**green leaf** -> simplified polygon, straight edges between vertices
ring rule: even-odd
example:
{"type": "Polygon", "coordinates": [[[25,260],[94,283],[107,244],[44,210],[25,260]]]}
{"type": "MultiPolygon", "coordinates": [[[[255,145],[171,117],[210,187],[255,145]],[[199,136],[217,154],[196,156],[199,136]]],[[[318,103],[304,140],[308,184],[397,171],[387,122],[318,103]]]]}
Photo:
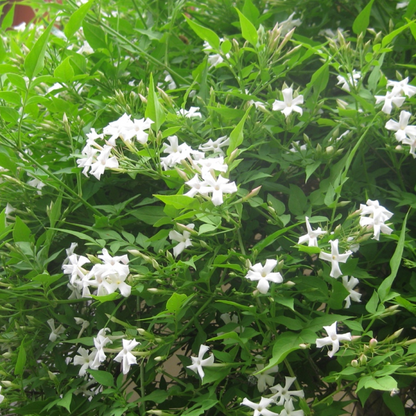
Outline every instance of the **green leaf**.
{"type": "Polygon", "coordinates": [[[64,83],[69,83],[73,80],[74,76],[74,71],[70,62],[71,61],[71,57],[67,57],[64,61],[62,61],[60,65],[56,68],[54,72],[54,76],[64,83]]]}
{"type": "Polygon", "coordinates": [[[92,298],[97,301],[101,303],[104,303],[109,301],[113,301],[121,297],[121,296],[118,292],[114,292],[107,295],[98,296],[94,295],[91,295],[92,298]]]}
{"type": "Polygon", "coordinates": [[[107,49],[107,45],[105,32],[97,25],[88,24],[85,20],[83,23],[83,29],[84,35],[86,39],[89,44],[94,50],[99,49],[107,49]]]}
{"type": "Polygon", "coordinates": [[[384,47],[390,43],[391,43],[394,38],[398,36],[401,32],[407,28],[413,29],[411,28],[416,26],[415,25],[416,20],[414,20],[410,22],[393,31],[387,35],[382,39],[382,47],[384,47]]]}
{"type": "Polygon", "coordinates": [[[218,50],[220,46],[220,40],[216,33],[211,30],[200,25],[191,20],[185,16],[184,16],[187,22],[194,31],[202,40],[207,41],[210,45],[212,47],[218,50]]]}
{"type": "Polygon", "coordinates": [[[258,40],[258,35],[257,31],[255,27],[247,17],[236,8],[237,14],[238,12],[243,38],[245,39],[255,47],[256,47],[258,40]]]}
{"type": "Polygon", "coordinates": [[[75,33],[80,28],[83,21],[87,13],[95,1],[96,0],[91,0],[86,3],[80,6],[79,9],[74,12],[71,16],[69,20],[64,29],[65,34],[68,39],[72,37],[75,33]]]}
{"type": "Polygon", "coordinates": [[[385,392],[383,395],[383,401],[392,412],[395,416],[405,416],[405,412],[404,405],[399,395],[397,395],[391,396],[390,392],[385,392]]]}
{"type": "Polygon", "coordinates": [[[1,92],[0,93],[0,99],[1,99],[7,102],[20,106],[21,104],[21,99],[20,94],[19,94],[15,92],[3,91],[1,92]]]}
{"type": "Polygon", "coordinates": [[[154,87],[154,83],[152,74],[150,74],[149,87],[149,91],[147,99],[147,105],[145,115],[145,117],[151,119],[154,123],[156,133],[160,128],[164,121],[166,117],[162,107],[159,101],[156,93],[154,87]]]}
{"type": "Polygon", "coordinates": [[[71,230],[55,228],[49,228],[52,230],[58,231],[70,234],[82,240],[87,241],[94,244],[95,245],[100,246],[100,245],[96,240],[84,233],[71,230]]]}
{"type": "Polygon", "coordinates": [[[112,387],[114,386],[114,381],[113,376],[111,373],[104,371],[88,369],[87,371],[91,374],[96,381],[103,386],[112,387]]]}
{"type": "Polygon", "coordinates": [[[64,407],[70,414],[70,407],[72,399],[72,394],[73,390],[70,390],[65,394],[63,398],[56,402],[58,403],[55,403],[59,406],[64,407]]]}
{"type": "Polygon", "coordinates": [[[290,192],[288,205],[289,211],[295,215],[303,215],[308,207],[307,198],[301,188],[294,184],[290,184],[290,192]]]}
{"type": "Polygon", "coordinates": [[[386,298],[397,275],[398,270],[401,263],[403,253],[404,245],[406,234],[406,228],[407,220],[409,213],[408,211],[403,222],[402,228],[397,246],[392,258],[391,257],[390,264],[391,272],[389,276],[382,282],[378,289],[378,294],[382,303],[383,303],[386,298]]]}
{"type": "Polygon", "coordinates": [[[248,115],[251,108],[251,105],[246,111],[244,115],[240,121],[230,134],[230,142],[229,146],[227,150],[227,156],[228,156],[242,143],[244,138],[243,131],[244,125],[248,115]]]}
{"type": "Polygon", "coordinates": [[[360,13],[354,21],[353,24],[352,28],[354,33],[358,35],[366,30],[369,24],[371,9],[374,2],[374,0],[370,0],[370,1],[366,6],[360,13]]]}
{"type": "Polygon", "coordinates": [[[31,79],[43,70],[44,64],[44,58],[48,42],[50,32],[54,26],[55,20],[53,20],[46,29],[36,42],[29,53],[26,57],[24,64],[25,72],[27,76],[31,79]]]}
{"type": "Polygon", "coordinates": [[[329,79],[329,61],[330,63],[329,59],[325,64],[318,69],[312,76],[311,81],[307,86],[309,87],[313,87],[316,97],[325,89],[328,83],[329,79]]]}
{"type": "Polygon", "coordinates": [[[170,298],[168,300],[166,304],[166,310],[171,313],[176,314],[179,312],[183,304],[187,298],[188,297],[184,294],[179,294],[175,292],[174,292],[170,298]]]}
{"type": "Polygon", "coordinates": [[[366,381],[364,387],[366,388],[370,388],[376,390],[386,391],[390,391],[394,389],[397,389],[397,382],[393,377],[389,376],[385,376],[380,378],[375,378],[371,377],[370,379],[366,381]]]}
{"type": "Polygon", "coordinates": [[[25,339],[24,337],[20,345],[17,359],[14,371],[15,375],[23,375],[24,365],[25,367],[26,361],[26,352],[24,344],[25,339]]]}
{"type": "Polygon", "coordinates": [[[5,16],[4,16],[3,20],[1,24],[1,29],[5,31],[13,26],[14,17],[15,9],[15,5],[16,5],[13,1],[12,6],[5,16]]]}
{"type": "Polygon", "coordinates": [[[367,311],[371,314],[373,314],[377,311],[377,307],[379,302],[379,297],[376,291],[374,291],[371,298],[370,299],[367,303],[365,307],[367,311]]]}
{"type": "Polygon", "coordinates": [[[274,343],[273,348],[272,357],[269,363],[262,371],[262,372],[280,363],[292,352],[301,349],[299,345],[303,343],[302,335],[303,331],[299,334],[291,332],[285,332],[282,334],[277,336],[276,340],[274,343]]]}
{"type": "Polygon", "coordinates": [[[30,228],[19,218],[21,217],[16,216],[15,225],[14,224],[13,234],[13,238],[14,242],[31,242],[33,239],[30,228]]]}
{"type": "Polygon", "coordinates": [[[182,195],[153,195],[160,200],[166,204],[164,205],[172,206],[177,209],[187,208],[187,207],[195,201],[194,199],[188,196],[182,195]]]}
{"type": "Polygon", "coordinates": [[[256,24],[256,22],[260,15],[260,13],[256,6],[255,6],[251,0],[245,0],[242,10],[243,14],[254,24],[256,24]]]}

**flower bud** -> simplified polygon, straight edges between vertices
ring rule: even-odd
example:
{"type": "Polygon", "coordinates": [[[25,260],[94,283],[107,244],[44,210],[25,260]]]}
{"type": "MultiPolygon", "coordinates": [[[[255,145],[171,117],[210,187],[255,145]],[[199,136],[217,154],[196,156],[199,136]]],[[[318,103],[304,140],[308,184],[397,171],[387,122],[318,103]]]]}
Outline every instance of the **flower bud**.
{"type": "Polygon", "coordinates": [[[166,356],[158,356],[154,358],[154,361],[160,362],[166,360],[166,356]]]}
{"type": "Polygon", "coordinates": [[[369,341],[369,345],[370,349],[374,349],[378,342],[375,338],[373,338],[369,341]]]}
{"type": "Polygon", "coordinates": [[[302,349],[308,349],[310,348],[310,344],[306,343],[301,343],[300,345],[299,343],[299,348],[302,349]]]}
{"type": "Polygon", "coordinates": [[[148,288],[147,291],[151,293],[159,293],[159,290],[156,288],[148,288]]]}
{"type": "Polygon", "coordinates": [[[147,332],[145,329],[141,328],[137,328],[137,331],[139,335],[145,335],[147,332]]]}
{"type": "Polygon", "coordinates": [[[3,357],[7,359],[10,358],[11,358],[12,354],[11,352],[6,352],[2,354],[3,357]]]}
{"type": "Polygon", "coordinates": [[[160,267],[158,263],[155,259],[152,259],[151,264],[152,262],[152,266],[155,268],[153,269],[160,270],[160,267]]]}
{"type": "Polygon", "coordinates": [[[260,186],[254,189],[248,194],[242,198],[242,202],[243,200],[244,202],[253,197],[257,196],[260,191],[260,190],[262,186],[260,186]]]}
{"type": "Polygon", "coordinates": [[[367,356],[364,354],[362,354],[359,358],[359,362],[361,365],[365,365],[367,362],[367,356]]]}
{"type": "Polygon", "coordinates": [[[351,365],[352,367],[357,368],[360,366],[359,362],[355,359],[351,361],[351,365]]]}

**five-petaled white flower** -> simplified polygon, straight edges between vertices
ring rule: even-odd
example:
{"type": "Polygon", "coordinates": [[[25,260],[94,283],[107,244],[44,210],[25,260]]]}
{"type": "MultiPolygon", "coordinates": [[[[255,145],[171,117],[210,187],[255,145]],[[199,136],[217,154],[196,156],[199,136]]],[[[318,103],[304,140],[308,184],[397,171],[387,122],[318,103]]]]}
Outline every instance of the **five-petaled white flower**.
{"type": "Polygon", "coordinates": [[[137,364],[137,360],[135,356],[131,352],[136,346],[140,344],[139,342],[134,339],[132,340],[128,340],[122,339],[123,348],[114,359],[116,361],[122,363],[122,370],[123,374],[127,374],[130,369],[130,365],[137,364]]]}
{"type": "Polygon", "coordinates": [[[211,172],[203,172],[202,177],[205,182],[200,191],[201,194],[206,195],[212,192],[211,200],[214,205],[217,206],[221,205],[223,202],[223,194],[226,193],[228,194],[237,192],[237,187],[235,182],[230,182],[228,178],[225,178],[220,174],[217,179],[213,176],[211,172]]]}
{"type": "Polygon", "coordinates": [[[348,290],[349,294],[344,300],[346,301],[345,308],[349,308],[351,304],[351,300],[355,301],[356,302],[361,302],[361,293],[358,292],[354,290],[354,287],[359,283],[358,279],[352,276],[351,275],[350,280],[348,280],[348,276],[343,276],[342,279],[343,286],[348,290]]]}
{"type": "Polygon", "coordinates": [[[267,259],[264,267],[260,262],[251,267],[249,271],[245,277],[250,280],[254,281],[258,281],[257,288],[261,294],[267,294],[269,287],[269,281],[276,283],[282,283],[283,279],[282,275],[278,272],[271,273],[277,264],[277,260],[271,259],[267,259]]]}
{"type": "Polygon", "coordinates": [[[97,369],[99,365],[95,368],[93,365],[97,352],[96,348],[91,352],[82,347],[79,347],[78,351],[77,351],[79,355],[75,356],[74,359],[74,365],[81,365],[81,367],[79,371],[79,376],[83,377],[86,373],[87,368],[97,369]]]}
{"type": "Polygon", "coordinates": [[[282,90],[284,101],[275,100],[273,104],[273,111],[280,111],[287,117],[294,111],[302,115],[303,111],[301,107],[298,106],[298,104],[303,104],[304,100],[303,95],[300,95],[294,98],[293,97],[293,88],[287,88],[282,90]]]}
{"type": "Polygon", "coordinates": [[[279,414],[271,411],[266,408],[274,401],[272,399],[261,397],[261,399],[259,403],[258,404],[251,401],[246,398],[245,397],[241,403],[241,404],[249,407],[254,410],[253,416],[279,416],[279,414]]]}
{"type": "Polygon", "coordinates": [[[206,152],[211,151],[215,153],[219,153],[224,156],[224,152],[221,148],[229,145],[229,141],[230,141],[228,136],[223,136],[218,138],[218,139],[214,141],[210,138],[205,144],[201,144],[199,147],[200,151],[206,152]]]}
{"type": "Polygon", "coordinates": [[[196,117],[202,118],[202,115],[199,110],[201,109],[198,107],[190,107],[190,109],[189,110],[183,109],[181,109],[177,111],[177,115],[179,115],[183,116],[187,118],[191,118],[196,117]]]}
{"type": "MultiPolygon", "coordinates": [[[[260,393],[261,393],[266,390],[268,386],[273,386],[275,377],[270,375],[270,374],[278,372],[279,368],[278,365],[276,365],[266,370],[259,374],[254,374],[258,381],[257,382],[257,386],[260,393]]],[[[263,370],[264,366],[263,364],[256,364],[257,373],[258,372],[262,370],[263,370]]],[[[259,355],[255,357],[261,359],[263,358],[259,355]]]]}
{"type": "Polygon", "coordinates": [[[366,203],[367,205],[360,204],[360,216],[361,214],[360,223],[361,227],[368,227],[373,229],[374,235],[373,239],[379,241],[380,232],[390,235],[393,230],[384,223],[393,216],[393,213],[389,211],[385,208],[380,205],[378,200],[371,201],[373,200],[368,199],[366,203]],[[369,215],[368,217],[364,215],[369,215]]]}
{"type": "MultiPolygon", "coordinates": [[[[190,238],[191,232],[186,230],[183,231],[181,235],[177,230],[173,230],[169,232],[169,238],[173,241],[177,241],[178,243],[173,249],[174,256],[176,257],[186,248],[193,245],[190,238]]],[[[193,230],[195,225],[191,223],[186,226],[186,228],[193,230]]]]}
{"type": "Polygon", "coordinates": [[[411,113],[406,111],[401,111],[400,115],[399,122],[393,121],[395,120],[390,120],[385,124],[385,128],[392,131],[396,131],[395,136],[398,141],[402,142],[410,136],[416,136],[416,126],[408,126],[408,122],[411,116],[411,113]]]}
{"type": "Polygon", "coordinates": [[[381,111],[387,114],[390,114],[394,104],[394,106],[399,108],[404,102],[406,97],[402,97],[397,95],[397,91],[393,90],[392,92],[387,92],[385,96],[375,96],[376,100],[376,104],[378,104],[384,101],[384,104],[381,111]]]}
{"type": "Polygon", "coordinates": [[[292,385],[296,379],[296,377],[289,377],[285,376],[285,386],[283,387],[279,384],[271,388],[271,391],[275,394],[270,398],[278,405],[284,405],[286,401],[291,401],[293,396],[303,398],[304,394],[303,390],[295,390],[291,391],[289,390],[292,385]]]}
{"type": "Polygon", "coordinates": [[[361,74],[355,70],[353,70],[352,74],[348,74],[347,77],[340,75],[337,76],[338,81],[337,85],[341,84],[341,88],[345,90],[346,91],[350,92],[350,90],[351,86],[356,87],[358,83],[358,81],[361,77],[361,74]]]}
{"type": "Polygon", "coordinates": [[[302,410],[294,410],[294,407],[292,399],[289,400],[284,403],[284,409],[281,411],[280,416],[304,416],[304,411],[302,410]]]}
{"type": "Polygon", "coordinates": [[[208,352],[210,348],[208,346],[202,345],[201,344],[198,355],[197,357],[190,357],[192,361],[192,364],[186,367],[188,368],[196,373],[198,373],[201,378],[202,381],[205,375],[203,368],[204,367],[208,366],[212,366],[214,363],[214,356],[212,353],[208,358],[204,359],[203,360],[203,356],[208,352]]]}
{"type": "Polygon", "coordinates": [[[389,87],[393,86],[393,91],[394,91],[398,94],[402,92],[403,92],[403,94],[409,97],[409,98],[416,94],[416,87],[408,84],[409,80],[409,78],[407,77],[401,81],[396,81],[388,80],[387,85],[389,87]]]}
{"type": "Polygon", "coordinates": [[[303,235],[304,236],[299,237],[298,244],[302,244],[308,242],[308,246],[313,247],[318,247],[317,237],[320,235],[326,234],[328,232],[326,231],[322,231],[320,227],[319,227],[315,230],[312,229],[309,222],[309,218],[305,216],[305,221],[307,229],[307,234],[303,235]]]}
{"type": "Polygon", "coordinates": [[[47,320],[47,323],[51,329],[51,332],[49,336],[49,339],[51,342],[55,342],[59,336],[61,334],[65,332],[65,328],[64,328],[61,323],[56,329],[55,327],[54,320],[55,319],[51,318],[47,320]]]}
{"type": "Polygon", "coordinates": [[[335,353],[339,350],[339,346],[340,341],[351,341],[351,333],[341,334],[337,334],[337,320],[332,325],[323,327],[329,336],[322,338],[316,340],[316,344],[317,348],[321,348],[326,345],[332,345],[332,350],[328,352],[328,356],[332,358],[335,353]]]}
{"type": "Polygon", "coordinates": [[[343,254],[339,254],[338,245],[338,239],[330,241],[331,247],[331,253],[328,253],[321,251],[319,257],[320,258],[326,261],[331,261],[331,268],[330,277],[337,278],[342,275],[342,273],[339,266],[339,262],[346,263],[347,259],[353,253],[349,250],[343,254]]]}

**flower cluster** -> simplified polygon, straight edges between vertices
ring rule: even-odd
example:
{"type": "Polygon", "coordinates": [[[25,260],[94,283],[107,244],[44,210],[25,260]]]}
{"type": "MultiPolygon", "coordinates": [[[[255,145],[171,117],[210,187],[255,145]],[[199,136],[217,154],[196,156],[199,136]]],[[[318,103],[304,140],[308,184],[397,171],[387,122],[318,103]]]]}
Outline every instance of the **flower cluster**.
{"type": "Polygon", "coordinates": [[[401,95],[403,94],[409,98],[416,94],[416,87],[408,84],[410,78],[406,78],[401,81],[393,81],[389,80],[387,83],[387,87],[393,87],[392,90],[387,92],[385,96],[375,96],[376,100],[376,104],[384,102],[381,112],[382,111],[387,114],[390,114],[393,108],[393,105],[398,108],[402,106],[406,98],[401,95]]]}
{"type": "Polygon", "coordinates": [[[260,402],[256,403],[244,398],[241,404],[249,407],[254,410],[253,416],[258,416],[262,415],[267,416],[287,416],[291,415],[298,416],[303,416],[304,414],[303,410],[295,410],[294,401],[294,397],[304,398],[304,392],[301,390],[289,391],[290,388],[297,378],[293,377],[285,377],[285,386],[283,387],[279,384],[270,388],[270,390],[274,393],[270,398],[261,397],[260,402]],[[266,408],[273,404],[280,406],[284,406],[284,409],[279,413],[272,412],[266,408]]]}
{"type": "Polygon", "coordinates": [[[83,268],[84,265],[91,262],[87,257],[78,255],[73,253],[68,256],[62,267],[63,273],[69,275],[69,282],[68,286],[72,293],[69,299],[87,297],[91,296],[90,288],[96,289],[97,296],[102,296],[114,293],[117,289],[125,297],[129,296],[131,292],[131,287],[125,281],[130,272],[128,265],[129,260],[127,255],[113,257],[109,255],[108,250],[103,247],[102,254],[97,257],[102,260],[102,263],[94,264],[90,271],[83,268]]]}
{"type": "MultiPolygon", "coordinates": [[[[95,370],[99,368],[102,362],[106,361],[105,347],[119,337],[109,337],[105,334],[110,331],[108,328],[102,328],[97,335],[93,340],[94,342],[94,346],[91,351],[79,346],[78,355],[74,357],[74,365],[81,365],[79,372],[79,376],[85,376],[88,368],[95,370]]],[[[137,358],[130,352],[139,344],[135,339],[131,340],[122,339],[122,348],[114,359],[115,361],[120,362],[123,374],[127,374],[130,369],[130,365],[137,364],[137,358]]]]}
{"type": "Polygon", "coordinates": [[[87,142],[85,146],[82,150],[82,157],[77,160],[78,166],[83,168],[82,172],[86,177],[89,173],[95,176],[99,181],[106,168],[115,169],[119,168],[119,162],[116,156],[112,153],[116,146],[116,141],[119,137],[127,147],[131,146],[134,139],[141,144],[146,144],[148,139],[148,133],[145,132],[150,128],[153,121],[149,119],[137,119],[131,120],[131,115],[124,114],[117,120],[109,123],[103,130],[103,134],[98,134],[93,127],[87,135],[87,142]],[[97,140],[104,141],[105,144],[98,144],[97,140]]]}
{"type": "Polygon", "coordinates": [[[391,234],[393,230],[384,223],[388,220],[394,215],[389,211],[380,205],[378,200],[373,201],[368,198],[366,205],[360,204],[360,224],[362,227],[366,227],[373,230],[374,234],[374,239],[378,241],[380,236],[380,232],[387,234],[391,234]]]}

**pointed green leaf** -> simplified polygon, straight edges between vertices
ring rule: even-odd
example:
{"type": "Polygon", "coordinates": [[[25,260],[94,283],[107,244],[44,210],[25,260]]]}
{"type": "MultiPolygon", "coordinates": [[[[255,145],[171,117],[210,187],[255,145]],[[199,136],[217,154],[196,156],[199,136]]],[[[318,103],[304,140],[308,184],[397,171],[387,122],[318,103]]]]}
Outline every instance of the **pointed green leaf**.
{"type": "Polygon", "coordinates": [[[399,267],[400,266],[404,248],[404,244],[406,235],[406,228],[407,220],[409,213],[408,211],[403,223],[398,243],[395,251],[390,261],[390,265],[391,271],[390,275],[382,282],[378,289],[378,293],[381,302],[384,302],[386,298],[397,275],[399,267]]]}
{"type": "Polygon", "coordinates": [[[150,119],[154,121],[154,125],[156,132],[160,129],[160,127],[163,123],[166,117],[162,107],[159,101],[156,93],[154,87],[154,83],[152,74],[150,74],[149,87],[149,91],[147,99],[147,105],[145,115],[145,117],[150,119]]]}
{"type": "Polygon", "coordinates": [[[387,35],[382,39],[382,46],[383,48],[393,41],[393,39],[399,35],[402,31],[408,28],[412,29],[413,28],[415,27],[415,21],[411,21],[404,25],[393,31],[387,35]]]}
{"type": "Polygon", "coordinates": [[[95,1],[96,0],[91,0],[86,3],[80,6],[79,9],[74,12],[71,16],[69,20],[64,29],[64,32],[67,38],[71,38],[80,27],[87,13],[95,1]]]}
{"type": "Polygon", "coordinates": [[[71,58],[72,57],[67,57],[66,59],[62,61],[60,65],[56,68],[54,72],[54,76],[64,83],[69,83],[73,80],[74,76],[74,71],[70,62],[71,58]]]}
{"type": "Polygon", "coordinates": [[[199,37],[203,40],[208,42],[211,46],[217,50],[219,49],[220,45],[220,40],[216,33],[211,30],[200,25],[191,20],[185,16],[186,21],[187,21],[190,26],[199,37]]]}
{"type": "Polygon", "coordinates": [[[98,383],[104,386],[110,387],[114,386],[114,382],[113,375],[110,373],[105,371],[88,369],[87,371],[89,372],[98,383]]]}
{"type": "Polygon", "coordinates": [[[13,230],[13,236],[14,242],[31,242],[32,240],[31,235],[31,231],[27,225],[19,218],[21,217],[16,216],[14,229],[13,230]]]}
{"type": "Polygon", "coordinates": [[[228,156],[242,143],[244,138],[243,131],[244,125],[248,115],[251,108],[251,105],[246,111],[244,115],[240,121],[230,134],[230,144],[227,150],[227,154],[228,156]]]}
{"type": "Polygon", "coordinates": [[[2,30],[6,30],[12,27],[13,25],[15,9],[15,3],[13,2],[12,6],[5,16],[4,16],[3,20],[1,24],[1,28],[2,30]]]}
{"type": "Polygon", "coordinates": [[[257,31],[255,27],[247,17],[237,9],[236,8],[237,14],[238,12],[243,38],[245,39],[255,47],[257,45],[258,39],[258,35],[257,31]]]}
{"type": "Polygon", "coordinates": [[[374,0],[370,0],[370,1],[363,10],[362,10],[354,21],[352,29],[355,34],[359,34],[365,31],[369,25],[371,10],[374,0]]]}
{"type": "Polygon", "coordinates": [[[14,371],[15,375],[22,375],[24,370],[24,367],[26,363],[26,353],[24,343],[25,339],[24,337],[20,345],[17,359],[14,371]]]}
{"type": "Polygon", "coordinates": [[[55,20],[53,20],[46,29],[36,42],[29,53],[26,57],[24,64],[25,71],[27,76],[31,79],[41,72],[44,66],[44,58],[50,33],[54,25],[55,20]]]}

